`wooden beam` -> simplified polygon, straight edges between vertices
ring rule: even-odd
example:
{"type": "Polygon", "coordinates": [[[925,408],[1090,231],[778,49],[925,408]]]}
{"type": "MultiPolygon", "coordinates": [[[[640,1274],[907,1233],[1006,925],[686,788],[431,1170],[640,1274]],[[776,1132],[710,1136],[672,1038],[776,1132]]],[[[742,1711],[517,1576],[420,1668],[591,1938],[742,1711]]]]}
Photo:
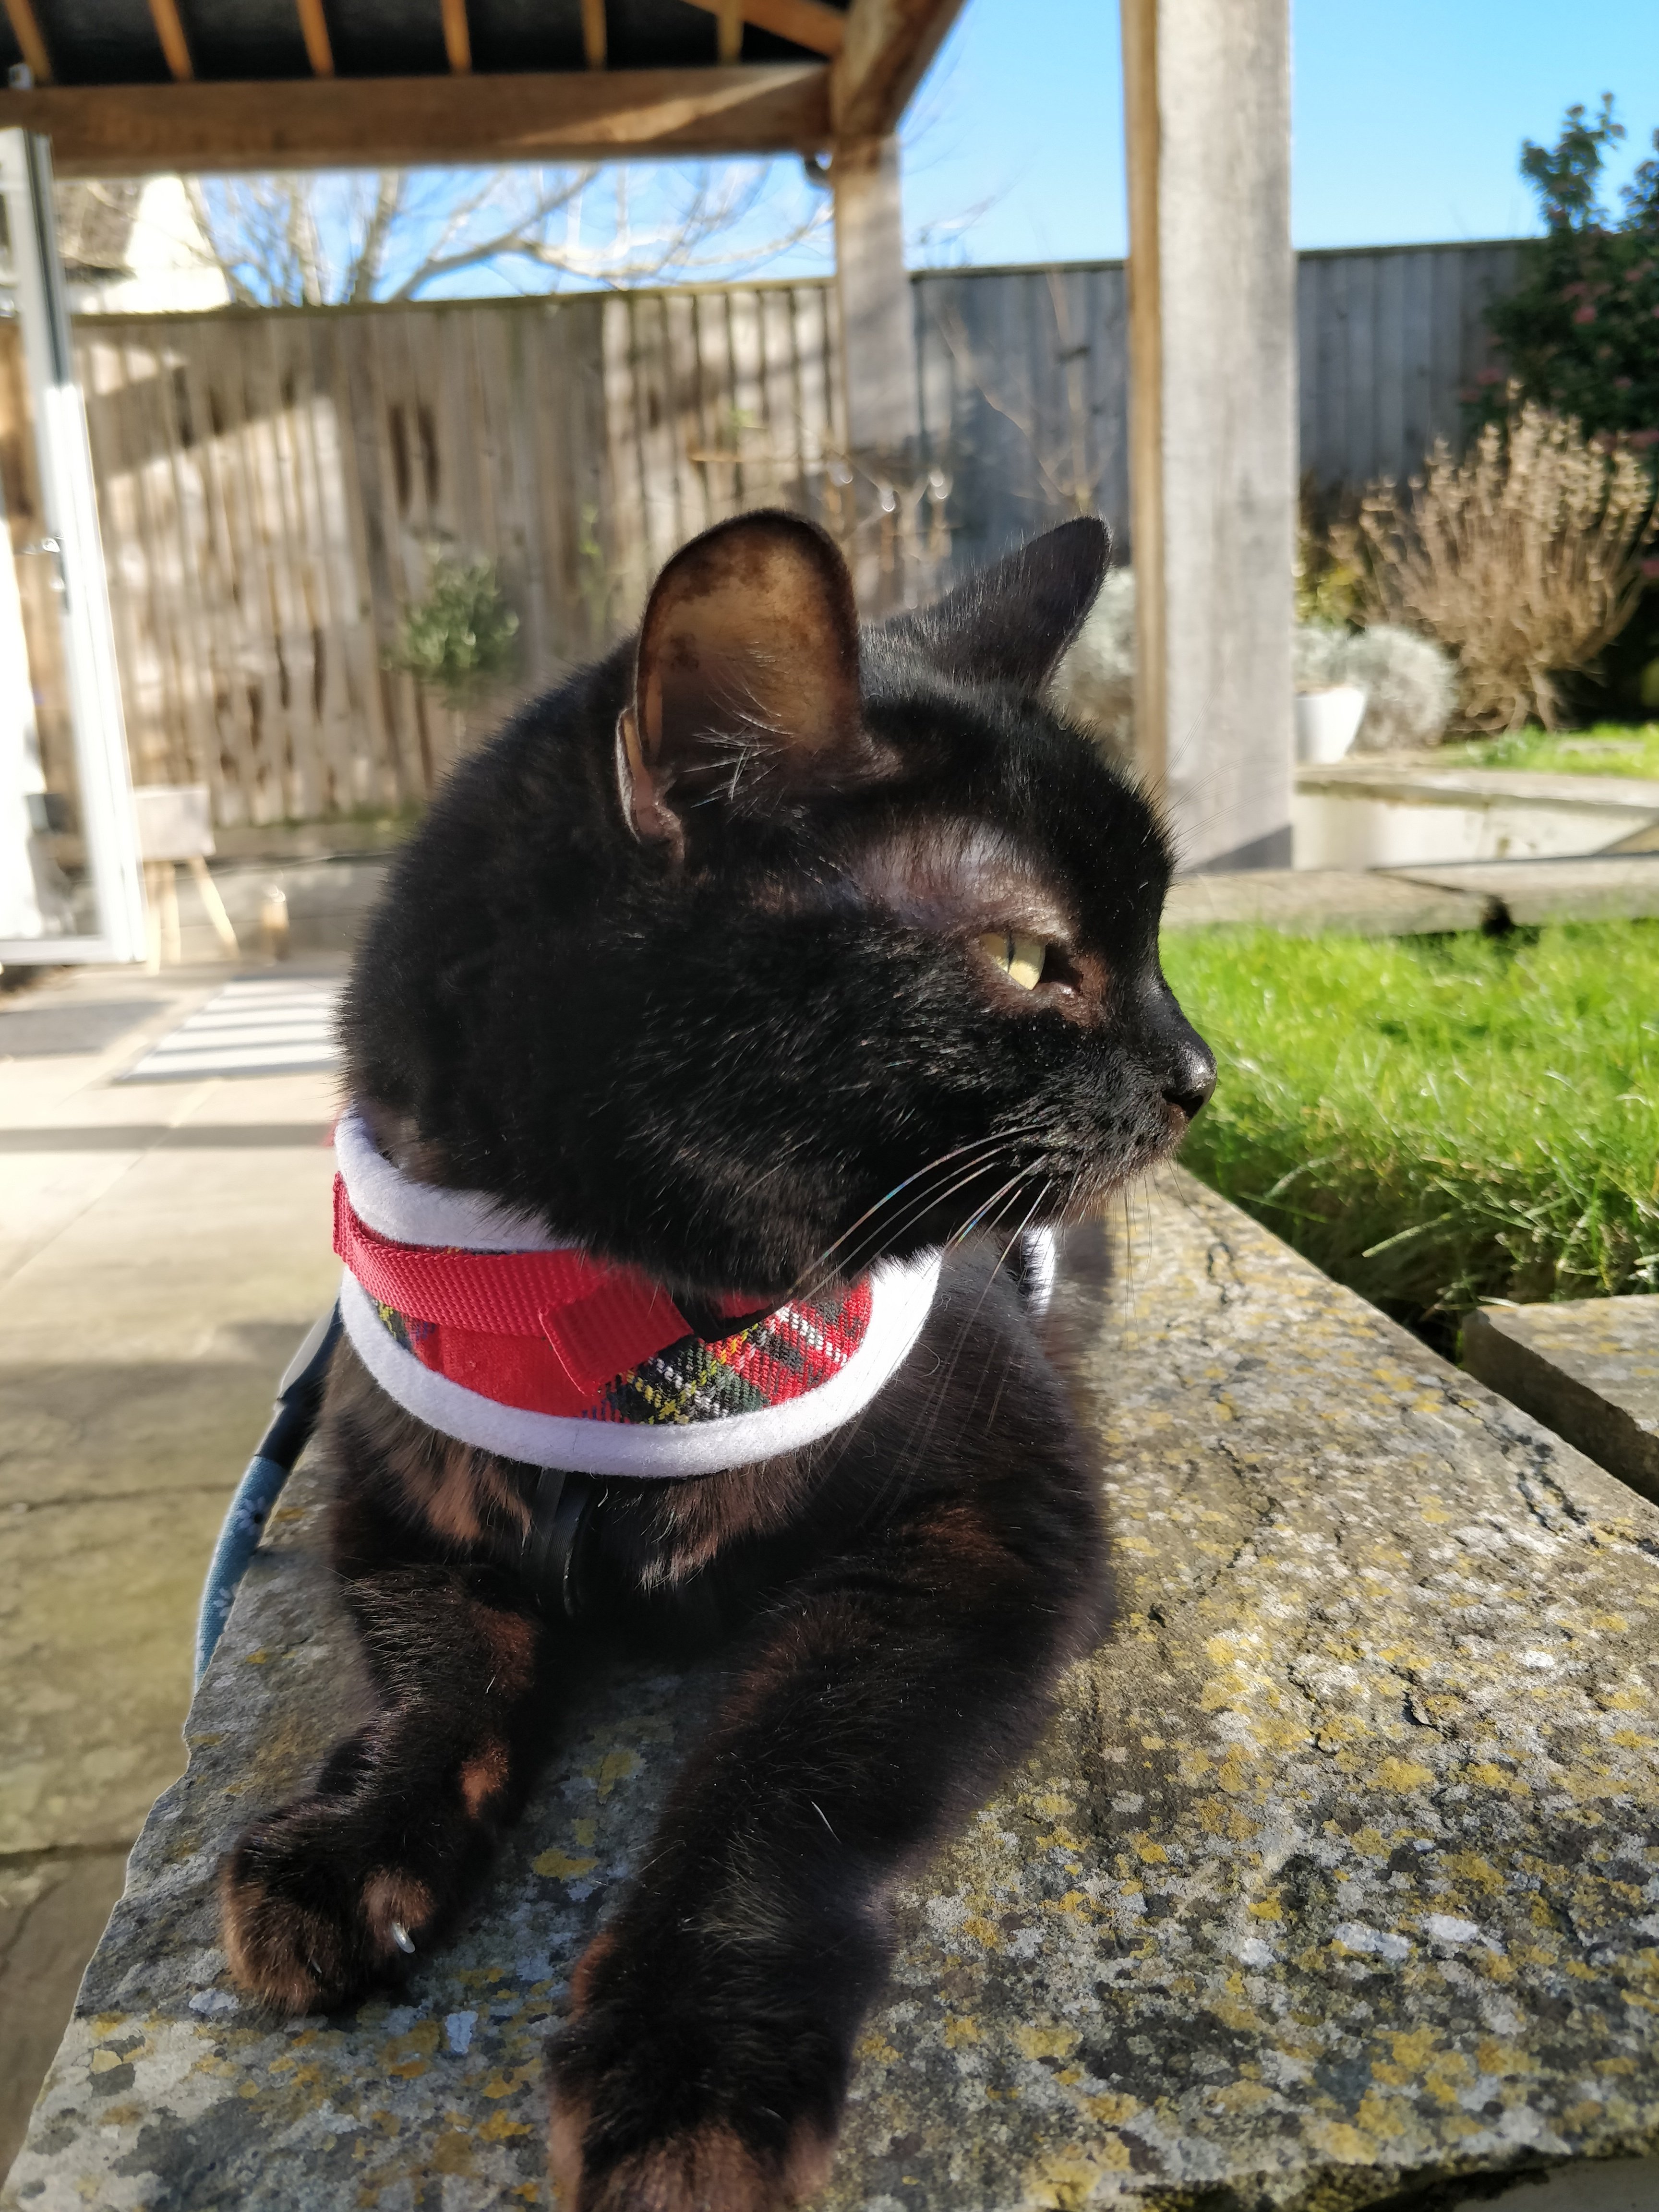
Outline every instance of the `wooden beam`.
{"type": "Polygon", "coordinates": [[[845,42],[834,70],[831,88],[832,118],[837,137],[880,139],[893,131],[911,95],[963,5],[963,0],[854,0],[846,19],[845,42]]]}
{"type": "Polygon", "coordinates": [[[333,78],[335,69],[331,41],[322,0],[296,0],[297,10],[308,60],[314,76],[319,78],[333,78]]]}
{"type": "MultiPolygon", "coordinates": [[[[825,0],[738,0],[732,10],[739,21],[769,32],[830,58],[841,53],[846,36],[847,17],[842,11],[825,3],[825,0]]],[[[689,0],[690,4],[720,15],[727,0],[689,0]]]]}
{"type": "Polygon", "coordinates": [[[25,63],[39,86],[50,86],[53,82],[53,71],[50,54],[33,13],[32,0],[4,0],[5,12],[25,63]]]}
{"type": "Polygon", "coordinates": [[[603,70],[607,66],[608,47],[607,27],[605,0],[582,0],[582,22],[585,59],[589,70],[603,70]]]}
{"type": "Polygon", "coordinates": [[[175,81],[188,82],[194,77],[193,65],[185,30],[175,0],[149,0],[153,23],[170,71],[175,81]]]}
{"type": "Polygon", "coordinates": [[[447,61],[452,72],[462,75],[471,73],[472,64],[466,0],[442,0],[442,20],[447,61]]]}
{"type": "Polygon", "coordinates": [[[828,65],[812,63],[647,70],[304,80],[0,90],[0,128],[15,125],[51,136],[58,174],[93,177],[178,172],[584,161],[822,152],[830,143],[828,65]]]}
{"type": "Polygon", "coordinates": [[[723,64],[733,64],[740,59],[744,29],[744,16],[740,0],[716,0],[717,43],[717,58],[723,64]]]}

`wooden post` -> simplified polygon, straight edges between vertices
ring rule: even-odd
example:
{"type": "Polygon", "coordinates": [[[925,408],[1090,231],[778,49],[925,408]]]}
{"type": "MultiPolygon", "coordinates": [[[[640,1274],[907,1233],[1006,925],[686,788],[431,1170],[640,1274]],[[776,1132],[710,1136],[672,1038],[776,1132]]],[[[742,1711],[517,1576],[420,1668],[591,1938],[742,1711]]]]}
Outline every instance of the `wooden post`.
{"type": "Polygon", "coordinates": [[[1130,215],[1131,550],[1137,585],[1136,751],[1142,772],[1164,797],[1186,868],[1289,866],[1293,738],[1290,658],[1296,497],[1295,280],[1289,233],[1289,25],[1287,0],[1121,0],[1130,215]]]}
{"type": "Polygon", "coordinates": [[[898,143],[890,137],[838,142],[831,162],[848,453],[854,475],[849,505],[857,521],[848,552],[860,601],[872,613],[903,602],[914,580],[899,535],[915,505],[909,480],[918,471],[920,435],[916,356],[911,287],[904,267],[898,143]]]}
{"type": "Polygon", "coordinates": [[[903,262],[898,141],[891,137],[842,143],[836,149],[831,168],[848,442],[854,453],[903,459],[912,455],[918,430],[916,358],[910,286],[903,262]]]}

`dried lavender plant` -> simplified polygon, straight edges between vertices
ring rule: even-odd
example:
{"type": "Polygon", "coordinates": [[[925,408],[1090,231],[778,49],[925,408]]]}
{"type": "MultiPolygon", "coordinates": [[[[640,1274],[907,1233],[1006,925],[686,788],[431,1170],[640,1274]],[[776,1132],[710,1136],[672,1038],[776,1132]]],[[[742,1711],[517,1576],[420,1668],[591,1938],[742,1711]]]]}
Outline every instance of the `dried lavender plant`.
{"type": "Polygon", "coordinates": [[[1653,533],[1652,485],[1637,457],[1619,441],[1585,441],[1577,422],[1527,403],[1503,425],[1489,424],[1462,459],[1437,441],[1421,478],[1413,478],[1403,500],[1387,479],[1368,491],[1352,534],[1368,613],[1427,634],[1454,652],[1459,665],[1460,721],[1469,729],[1494,732],[1518,728],[1534,714],[1547,730],[1559,726],[1561,676],[1585,670],[1630,617],[1642,586],[1641,549],[1653,533]]]}

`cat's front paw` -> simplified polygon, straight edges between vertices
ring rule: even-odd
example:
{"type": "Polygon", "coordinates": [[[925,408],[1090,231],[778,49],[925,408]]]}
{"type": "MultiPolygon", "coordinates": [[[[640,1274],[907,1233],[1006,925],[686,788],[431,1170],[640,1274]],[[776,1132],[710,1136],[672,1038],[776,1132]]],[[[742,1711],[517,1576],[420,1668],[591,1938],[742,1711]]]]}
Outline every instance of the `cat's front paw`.
{"type": "Polygon", "coordinates": [[[833,2090],[817,2099],[821,2116],[787,2118],[786,2110],[802,2084],[772,2077],[764,2065],[732,2067],[732,2052],[761,2048],[740,2032],[720,2037],[727,2063],[714,2067],[697,2063],[693,2037],[666,2033],[659,2005],[654,2021],[629,2019],[629,1966],[607,1932],[592,1944],[572,1977],[570,2022],[554,2052],[550,2098],[550,2161],[562,2212],[786,2212],[817,2192],[828,2178],[834,2151],[834,2128],[822,2118],[823,2107],[839,2101],[833,2090]]]}
{"type": "Polygon", "coordinates": [[[431,1889],[408,1870],[366,1849],[359,1819],[337,1802],[309,1797],[295,1802],[248,1830],[222,1868],[220,1886],[223,1941],[234,1976],[240,1986],[279,2010],[299,2013],[334,2009],[396,1975],[437,1913],[431,1889]]]}
{"type": "Polygon", "coordinates": [[[797,2130],[799,2140],[781,2159],[744,2143],[732,2128],[716,2122],[682,2133],[605,2164],[584,2151],[591,2117],[585,2104],[566,2100],[555,2087],[550,2141],[550,2163],[562,2212],[786,2212],[815,2193],[827,2179],[834,2146],[807,2130],[797,2130]]]}

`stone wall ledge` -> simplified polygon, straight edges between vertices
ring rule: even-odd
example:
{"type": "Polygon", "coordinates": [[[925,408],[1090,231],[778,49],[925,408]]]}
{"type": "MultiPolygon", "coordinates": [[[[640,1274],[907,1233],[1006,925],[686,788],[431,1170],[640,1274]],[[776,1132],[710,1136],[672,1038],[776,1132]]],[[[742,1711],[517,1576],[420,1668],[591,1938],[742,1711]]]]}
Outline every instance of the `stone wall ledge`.
{"type": "MultiPolygon", "coordinates": [[[[1056,1316],[1101,1451],[1118,1559],[1120,1625],[1073,1676],[1041,1748],[898,1903],[903,1949],[865,2036],[826,2212],[1000,2212],[1144,2205],[1170,2212],[1336,2212],[1454,2203],[1522,2174],[1561,2170],[1516,2212],[1622,2212],[1654,2203],[1659,2135],[1659,1511],[1481,1384],[1446,1364],[1193,1180],[1176,1173],[1123,1213],[1119,1287],[1103,1316],[1073,1267],[1056,1316]]],[[[207,2212],[545,2205],[540,2052],[573,1960],[642,1850],[654,1804],[713,1678],[623,1669],[591,1684],[561,1755],[469,1921],[401,1991],[343,2017],[279,2022],[243,2005],[227,1977],[211,1899],[215,1860],[243,1821],[301,1782],[350,1713],[349,1662],[317,1565],[318,1484],[302,1470],[246,1586],[190,1720],[191,1769],[155,1807],[1,2202],[9,2212],[207,2212]]]]}

